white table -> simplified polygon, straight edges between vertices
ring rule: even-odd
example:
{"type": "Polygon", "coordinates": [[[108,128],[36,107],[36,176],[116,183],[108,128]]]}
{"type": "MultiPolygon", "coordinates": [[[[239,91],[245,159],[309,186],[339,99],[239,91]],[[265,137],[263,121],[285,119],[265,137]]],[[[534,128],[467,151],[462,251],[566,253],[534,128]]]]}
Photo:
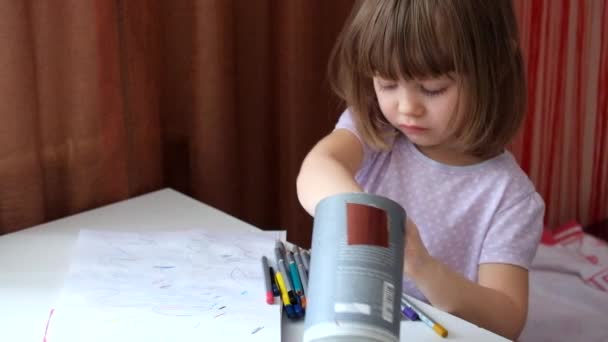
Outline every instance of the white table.
{"type": "MultiPolygon", "coordinates": [[[[50,309],[53,308],[61,292],[64,279],[68,272],[71,251],[75,244],[80,229],[110,230],[119,231],[174,231],[190,229],[195,226],[212,226],[219,229],[234,230],[246,229],[253,230],[257,228],[215,209],[172,190],[166,189],[125,201],[6,235],[0,236],[0,341],[16,342],[25,341],[41,342],[43,336],[50,309]]],[[[402,322],[402,341],[479,341],[487,342],[507,340],[455,317],[420,302],[416,302],[429,314],[448,329],[449,337],[445,339],[440,338],[420,322],[402,322]]],[[[303,322],[293,322],[283,316],[282,325],[282,341],[300,341],[303,330],[303,322]]]]}

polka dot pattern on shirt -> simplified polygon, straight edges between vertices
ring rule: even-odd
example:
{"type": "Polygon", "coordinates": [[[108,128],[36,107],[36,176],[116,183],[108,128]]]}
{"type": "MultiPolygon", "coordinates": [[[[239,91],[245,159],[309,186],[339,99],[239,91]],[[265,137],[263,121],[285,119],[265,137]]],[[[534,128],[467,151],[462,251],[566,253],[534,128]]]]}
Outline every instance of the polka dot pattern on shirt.
{"type": "MultiPolygon", "coordinates": [[[[472,281],[476,281],[478,266],[482,263],[506,263],[528,268],[536,252],[543,225],[544,203],[525,174],[509,152],[475,165],[467,166],[449,166],[430,159],[424,155],[403,135],[394,141],[391,151],[375,152],[362,142],[365,151],[363,164],[356,179],[366,192],[385,196],[401,204],[412,221],[418,226],[421,238],[430,254],[472,281]]],[[[347,129],[361,140],[350,114],[347,109],[339,119],[336,129],[347,129]]],[[[404,291],[420,299],[427,300],[409,279],[404,278],[404,291]]]]}

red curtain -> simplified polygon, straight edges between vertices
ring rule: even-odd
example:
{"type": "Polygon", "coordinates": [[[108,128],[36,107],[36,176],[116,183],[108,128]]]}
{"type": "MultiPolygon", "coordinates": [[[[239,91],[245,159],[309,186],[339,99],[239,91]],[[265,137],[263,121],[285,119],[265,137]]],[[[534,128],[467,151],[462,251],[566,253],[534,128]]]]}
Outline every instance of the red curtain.
{"type": "Polygon", "coordinates": [[[312,220],[298,204],[295,189],[295,179],[304,155],[333,125],[340,110],[325,81],[326,64],[330,49],[352,5],[353,0],[311,1],[307,0],[279,1],[182,0],[178,1],[125,0],[61,0],[57,1],[0,1],[0,101],[0,234],[6,233],[121,200],[164,187],[171,187],[263,229],[287,229],[289,239],[307,245],[310,238],[312,220]]]}
{"type": "MultiPolygon", "coordinates": [[[[0,1],[0,127],[0,233],[8,232],[116,201],[161,187],[162,181],[160,168],[158,111],[153,101],[143,100],[156,98],[154,83],[148,82],[148,71],[134,68],[128,77],[121,77],[128,61],[122,57],[121,49],[128,38],[119,33],[117,2],[85,1],[0,1]]],[[[150,65],[155,57],[151,57],[136,66],[150,65]]],[[[141,34],[144,44],[147,35],[141,34]]]]}
{"type": "Polygon", "coordinates": [[[521,39],[526,61],[529,92],[528,116],[520,135],[513,145],[513,151],[547,203],[546,223],[550,226],[555,226],[574,219],[585,225],[608,217],[608,2],[604,0],[516,0],[515,4],[520,26],[521,39]]]}

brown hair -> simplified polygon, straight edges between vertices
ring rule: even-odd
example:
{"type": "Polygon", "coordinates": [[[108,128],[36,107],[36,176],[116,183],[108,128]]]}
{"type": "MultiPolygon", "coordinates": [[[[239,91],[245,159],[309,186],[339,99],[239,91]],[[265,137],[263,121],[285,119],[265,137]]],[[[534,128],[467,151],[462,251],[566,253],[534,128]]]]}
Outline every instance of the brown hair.
{"type": "Polygon", "coordinates": [[[384,78],[395,80],[400,78],[408,80],[435,77],[454,72],[460,76],[461,112],[455,131],[456,138],[466,146],[467,152],[479,157],[488,157],[500,153],[518,130],[524,116],[526,100],[526,86],[516,21],[511,0],[390,0],[372,1],[362,0],[355,5],[335,45],[330,58],[328,73],[331,87],[353,112],[358,129],[367,143],[377,149],[387,148],[386,135],[396,134],[396,130],[389,125],[380,111],[373,87],[373,76],[378,75],[384,78]]]}

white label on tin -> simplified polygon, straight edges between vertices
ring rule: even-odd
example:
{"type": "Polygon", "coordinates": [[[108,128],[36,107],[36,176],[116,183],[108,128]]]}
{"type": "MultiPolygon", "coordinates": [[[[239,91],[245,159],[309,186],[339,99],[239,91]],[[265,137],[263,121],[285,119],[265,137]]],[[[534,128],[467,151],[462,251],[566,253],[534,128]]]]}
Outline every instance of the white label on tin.
{"type": "Polygon", "coordinates": [[[382,318],[390,323],[394,322],[393,321],[393,312],[394,290],[394,286],[390,283],[384,281],[383,286],[383,291],[382,314],[382,318]]]}
{"type": "Polygon", "coordinates": [[[359,303],[335,303],[334,306],[334,311],[337,313],[357,313],[361,314],[370,315],[371,311],[371,307],[367,304],[359,303]]]}

